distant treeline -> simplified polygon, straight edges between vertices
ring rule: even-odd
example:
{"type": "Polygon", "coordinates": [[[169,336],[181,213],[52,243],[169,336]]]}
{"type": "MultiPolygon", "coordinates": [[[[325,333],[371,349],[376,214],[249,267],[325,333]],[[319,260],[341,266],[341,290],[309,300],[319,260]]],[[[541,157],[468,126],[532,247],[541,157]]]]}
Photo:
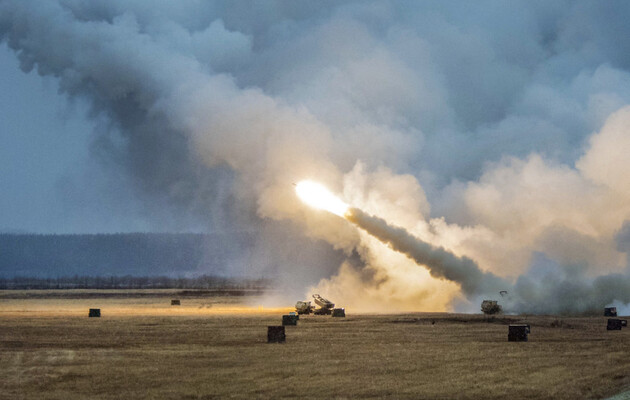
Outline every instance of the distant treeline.
{"type": "Polygon", "coordinates": [[[192,278],[175,278],[164,276],[158,276],[154,277],[114,276],[105,277],[101,276],[78,276],[54,278],[16,277],[10,278],[0,278],[0,290],[61,289],[196,289],[263,290],[270,287],[271,282],[265,279],[247,279],[231,278],[203,275],[192,278]]]}
{"type": "Polygon", "coordinates": [[[251,247],[254,240],[252,234],[238,232],[229,234],[175,234],[153,233],[55,235],[27,234],[0,234],[0,277],[30,276],[40,278],[64,276],[173,276],[205,274],[230,276],[229,264],[240,257],[243,250],[251,247]]]}

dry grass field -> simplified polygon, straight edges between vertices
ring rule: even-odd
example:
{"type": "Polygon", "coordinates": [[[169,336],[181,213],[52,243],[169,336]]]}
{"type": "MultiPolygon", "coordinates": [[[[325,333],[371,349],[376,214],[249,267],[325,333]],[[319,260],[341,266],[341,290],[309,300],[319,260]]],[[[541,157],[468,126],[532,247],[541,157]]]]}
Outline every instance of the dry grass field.
{"type": "Polygon", "coordinates": [[[283,344],[266,344],[266,326],[280,324],[282,314],[290,310],[256,307],[257,298],[206,296],[181,297],[183,305],[170,307],[170,299],[176,292],[127,296],[112,291],[112,296],[95,296],[93,292],[76,292],[70,296],[24,292],[0,292],[0,399],[154,399],[277,398],[408,398],[413,399],[546,398],[565,399],[604,398],[628,389],[630,382],[630,330],[605,331],[605,317],[561,318],[546,316],[502,316],[488,322],[480,315],[422,313],[398,315],[353,315],[350,309],[346,319],[325,316],[302,316],[297,327],[287,327],[287,341],[283,344]],[[529,343],[507,342],[507,323],[526,322],[532,325],[529,343]],[[86,318],[89,307],[101,307],[102,318],[86,318]]]}

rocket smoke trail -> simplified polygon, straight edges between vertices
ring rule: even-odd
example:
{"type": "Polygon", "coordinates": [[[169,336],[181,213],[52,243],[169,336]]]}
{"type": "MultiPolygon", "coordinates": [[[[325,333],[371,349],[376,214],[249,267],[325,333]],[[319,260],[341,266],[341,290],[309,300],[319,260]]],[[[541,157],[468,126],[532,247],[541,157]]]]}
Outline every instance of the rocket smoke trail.
{"type": "Polygon", "coordinates": [[[485,295],[495,295],[501,290],[508,290],[510,295],[502,300],[503,311],[519,313],[523,312],[539,314],[545,313],[562,314],[592,314],[601,310],[602,305],[616,305],[625,316],[629,311],[626,305],[630,302],[630,296],[627,289],[630,285],[630,280],[627,275],[619,274],[602,275],[590,282],[579,275],[571,277],[559,277],[549,273],[539,285],[534,284],[529,276],[523,275],[513,284],[489,272],[482,271],[475,261],[465,256],[460,257],[441,247],[436,247],[414,236],[404,229],[390,225],[384,219],[368,214],[357,208],[348,208],[344,215],[346,219],[386,244],[396,251],[406,255],[419,265],[425,266],[433,277],[458,283],[469,300],[476,296],[485,295]]]}
{"type": "Polygon", "coordinates": [[[349,208],[344,217],[357,226],[388,245],[394,250],[404,254],[414,260],[417,264],[426,266],[433,277],[452,281],[460,284],[463,291],[467,296],[489,293],[495,293],[508,287],[508,283],[499,277],[491,273],[482,271],[474,261],[467,257],[459,257],[445,249],[441,247],[436,247],[412,235],[402,228],[389,225],[385,220],[368,214],[357,208],[349,208]]]}
{"type": "Polygon", "coordinates": [[[495,295],[501,290],[508,290],[510,295],[502,300],[503,309],[507,312],[540,314],[544,313],[563,314],[591,314],[601,311],[602,305],[615,305],[624,316],[630,309],[626,306],[630,301],[630,295],[627,289],[630,285],[630,279],[627,275],[619,274],[602,275],[591,281],[578,274],[571,277],[556,276],[549,270],[538,286],[528,275],[520,276],[515,283],[511,283],[489,272],[482,271],[475,261],[465,256],[460,257],[441,247],[436,247],[412,235],[405,229],[388,224],[384,219],[368,214],[357,208],[348,208],[343,217],[389,246],[394,250],[406,255],[419,265],[425,266],[433,277],[458,283],[469,300],[476,296],[485,295],[495,295]]]}

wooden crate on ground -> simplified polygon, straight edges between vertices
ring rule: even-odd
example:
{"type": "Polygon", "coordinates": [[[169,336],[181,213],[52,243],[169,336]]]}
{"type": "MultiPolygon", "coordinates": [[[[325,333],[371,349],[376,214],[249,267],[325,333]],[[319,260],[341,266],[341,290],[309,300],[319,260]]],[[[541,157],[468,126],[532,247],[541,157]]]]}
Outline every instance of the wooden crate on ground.
{"type": "Polygon", "coordinates": [[[510,324],[508,331],[508,341],[528,341],[528,335],[530,332],[530,325],[524,324],[510,324]]]}
{"type": "Polygon", "coordinates": [[[268,326],[268,331],[267,335],[268,343],[283,343],[286,341],[285,328],[284,326],[268,326]]]}

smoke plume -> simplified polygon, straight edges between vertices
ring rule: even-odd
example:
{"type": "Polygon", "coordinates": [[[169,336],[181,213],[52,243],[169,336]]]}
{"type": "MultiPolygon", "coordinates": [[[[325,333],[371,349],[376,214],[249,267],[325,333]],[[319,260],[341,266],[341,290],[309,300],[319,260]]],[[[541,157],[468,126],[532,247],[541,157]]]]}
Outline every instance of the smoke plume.
{"type": "Polygon", "coordinates": [[[287,302],[315,290],[339,305],[372,311],[443,310],[479,311],[479,298],[498,298],[498,290],[508,288],[510,298],[503,300],[511,311],[582,313],[600,309],[609,303],[627,304],[630,287],[628,224],[630,220],[630,106],[630,3],[548,2],[473,2],[321,1],[228,1],[54,0],[43,2],[0,0],[0,40],[14,52],[23,71],[45,76],[58,86],[61,99],[86,103],[95,128],[90,134],[92,154],[100,161],[107,180],[128,182],[159,223],[168,208],[210,231],[235,235],[244,230],[257,237],[255,245],[238,250],[228,269],[238,274],[275,277],[287,290],[287,302]],[[336,216],[307,207],[294,195],[291,183],[306,179],[321,182],[354,207],[351,219],[359,228],[336,216]]]}

